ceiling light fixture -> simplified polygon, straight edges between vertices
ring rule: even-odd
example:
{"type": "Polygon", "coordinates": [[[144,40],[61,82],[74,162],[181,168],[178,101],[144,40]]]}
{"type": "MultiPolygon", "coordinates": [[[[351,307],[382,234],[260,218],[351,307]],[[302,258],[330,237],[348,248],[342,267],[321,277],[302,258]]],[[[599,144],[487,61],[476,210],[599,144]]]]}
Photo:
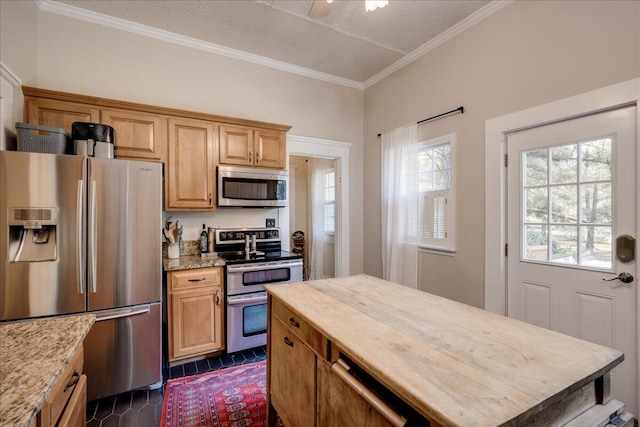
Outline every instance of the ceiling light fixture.
{"type": "Polygon", "coordinates": [[[381,8],[386,6],[387,4],[388,6],[388,0],[365,0],[365,10],[368,11],[372,11],[378,8],[379,7],[381,8]]]}

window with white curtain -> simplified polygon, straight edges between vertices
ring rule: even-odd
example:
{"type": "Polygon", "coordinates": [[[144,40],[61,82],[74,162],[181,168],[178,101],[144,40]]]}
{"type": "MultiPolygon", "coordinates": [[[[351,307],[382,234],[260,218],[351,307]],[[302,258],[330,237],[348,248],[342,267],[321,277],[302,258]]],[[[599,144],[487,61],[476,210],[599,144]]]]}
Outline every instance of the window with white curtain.
{"type": "Polygon", "coordinates": [[[455,206],[453,182],[453,146],[455,142],[455,135],[447,135],[447,136],[419,143],[418,152],[418,209],[416,223],[419,235],[418,243],[422,247],[439,250],[454,251],[455,219],[455,206]]]}
{"type": "Polygon", "coordinates": [[[325,174],[325,189],[324,206],[325,210],[324,221],[324,226],[325,234],[329,234],[331,235],[335,234],[335,213],[336,209],[335,204],[335,168],[328,168],[325,174]]]}

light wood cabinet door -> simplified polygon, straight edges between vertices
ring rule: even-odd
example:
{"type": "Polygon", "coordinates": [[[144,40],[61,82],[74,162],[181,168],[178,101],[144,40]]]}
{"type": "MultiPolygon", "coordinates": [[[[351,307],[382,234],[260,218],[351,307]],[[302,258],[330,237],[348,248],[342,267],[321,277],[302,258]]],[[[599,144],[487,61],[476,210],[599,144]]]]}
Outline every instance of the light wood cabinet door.
{"type": "Polygon", "coordinates": [[[265,130],[254,130],[254,166],[263,168],[282,169],[286,168],[286,138],[284,132],[271,131],[265,130]]]}
{"type": "Polygon", "coordinates": [[[285,426],[315,426],[316,394],[316,383],[315,379],[316,367],[316,356],[309,348],[278,319],[272,316],[271,320],[270,361],[270,386],[269,390],[271,402],[285,426]]]}
{"type": "Polygon", "coordinates": [[[97,123],[100,119],[99,109],[94,106],[83,104],[55,100],[31,98],[25,98],[25,122],[33,124],[62,128],[68,132],[71,138],[71,126],[73,122],[92,122],[97,123]]]}
{"type": "Polygon", "coordinates": [[[173,292],[170,296],[171,311],[170,315],[170,361],[221,350],[223,346],[222,324],[223,322],[222,311],[223,298],[221,285],[190,291],[173,292]]]}
{"type": "Polygon", "coordinates": [[[219,155],[221,164],[245,166],[252,166],[254,159],[254,134],[252,129],[243,127],[223,125],[219,126],[219,155]]]}
{"type": "Polygon", "coordinates": [[[167,118],[164,116],[141,112],[113,109],[101,109],[101,123],[114,127],[115,133],[115,156],[119,158],[164,162],[166,157],[167,145],[167,118]]]}
{"type": "MultiPolygon", "coordinates": [[[[82,345],[71,358],[69,363],[56,383],[37,416],[37,423],[38,427],[44,427],[63,426],[62,421],[66,420],[68,426],[85,425],[72,423],[79,415],[74,413],[78,411],[84,411],[86,407],[86,376],[82,375],[84,364],[84,354],[82,345]]],[[[85,422],[86,416],[86,411],[83,415],[83,422],[85,422]]]]}
{"type": "Polygon", "coordinates": [[[172,118],[168,122],[169,142],[168,163],[165,187],[166,191],[165,206],[166,210],[215,210],[216,191],[214,178],[215,172],[215,124],[210,122],[192,119],[172,118]]]}
{"type": "Polygon", "coordinates": [[[86,375],[82,375],[70,399],[67,407],[57,427],[82,427],[86,426],[86,417],[87,381],[86,375]]]}
{"type": "MultiPolygon", "coordinates": [[[[381,414],[377,409],[364,399],[342,379],[331,370],[331,364],[321,361],[317,366],[318,370],[318,427],[344,426],[359,427],[389,427],[393,426],[381,414]]],[[[361,393],[371,393],[363,385],[361,393]]]]}

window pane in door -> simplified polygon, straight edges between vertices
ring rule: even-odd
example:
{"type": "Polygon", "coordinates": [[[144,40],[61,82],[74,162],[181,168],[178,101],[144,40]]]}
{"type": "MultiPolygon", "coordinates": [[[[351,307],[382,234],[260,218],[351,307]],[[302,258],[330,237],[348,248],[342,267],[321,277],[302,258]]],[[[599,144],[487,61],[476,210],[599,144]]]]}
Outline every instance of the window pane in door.
{"type": "Polygon", "coordinates": [[[611,174],[612,144],[612,138],[603,139],[580,143],[580,182],[595,181],[611,181],[612,173],[611,174]]]}
{"type": "Polygon", "coordinates": [[[612,209],[611,205],[612,199],[612,187],[610,183],[599,183],[595,184],[584,184],[580,186],[581,198],[580,206],[581,210],[581,223],[608,224],[612,223],[612,209]]]}
{"type": "Polygon", "coordinates": [[[548,182],[548,152],[547,148],[542,150],[536,150],[525,153],[525,159],[524,163],[525,167],[525,172],[524,176],[525,180],[525,186],[546,185],[548,182]]]}
{"type": "Polygon", "coordinates": [[[548,261],[548,227],[545,223],[540,225],[528,225],[524,227],[524,243],[525,258],[531,260],[548,261]]]}
{"type": "Polygon", "coordinates": [[[577,143],[563,146],[551,148],[551,183],[558,184],[569,183],[573,183],[577,182],[577,143]]]}
{"type": "Polygon", "coordinates": [[[525,210],[526,214],[525,219],[526,222],[548,222],[548,189],[544,187],[542,188],[529,188],[525,190],[525,210]]]}
{"type": "Polygon", "coordinates": [[[612,249],[612,231],[610,226],[580,226],[580,265],[593,267],[610,269],[612,265],[613,254],[612,249]]]}
{"type": "Polygon", "coordinates": [[[570,223],[575,224],[578,222],[577,213],[577,185],[564,185],[551,187],[551,212],[552,216],[551,221],[555,223],[570,223]]]}
{"type": "Polygon", "coordinates": [[[578,239],[577,226],[551,226],[551,261],[556,263],[576,265],[578,260],[578,239]]]}

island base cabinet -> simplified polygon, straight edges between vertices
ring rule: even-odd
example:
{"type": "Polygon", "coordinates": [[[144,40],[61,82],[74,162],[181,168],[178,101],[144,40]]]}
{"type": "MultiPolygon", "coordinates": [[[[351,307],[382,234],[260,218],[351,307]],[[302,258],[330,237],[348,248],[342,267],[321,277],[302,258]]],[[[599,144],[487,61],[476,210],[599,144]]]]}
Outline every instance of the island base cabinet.
{"type": "Polygon", "coordinates": [[[315,353],[305,346],[299,338],[286,328],[280,320],[272,317],[271,322],[271,361],[278,361],[270,365],[270,402],[276,410],[285,426],[301,426],[310,427],[315,426],[316,394],[316,358],[315,353]]]}
{"type": "Polygon", "coordinates": [[[87,388],[87,379],[86,375],[82,375],[70,400],[67,408],[63,415],[58,427],[84,427],[86,424],[86,410],[87,388]]]}
{"type": "MultiPolygon", "coordinates": [[[[391,423],[381,414],[379,410],[358,394],[356,389],[336,374],[329,363],[319,362],[317,367],[318,377],[318,427],[344,426],[357,427],[385,427],[397,425],[391,423]]],[[[372,393],[362,386],[361,393],[372,393]]]]}
{"type": "Polygon", "coordinates": [[[58,381],[53,387],[52,392],[46,400],[42,408],[37,417],[37,427],[67,427],[84,426],[86,422],[86,383],[87,379],[86,375],[82,374],[84,365],[84,356],[83,347],[80,347],[72,357],[69,364],[58,381]]]}

